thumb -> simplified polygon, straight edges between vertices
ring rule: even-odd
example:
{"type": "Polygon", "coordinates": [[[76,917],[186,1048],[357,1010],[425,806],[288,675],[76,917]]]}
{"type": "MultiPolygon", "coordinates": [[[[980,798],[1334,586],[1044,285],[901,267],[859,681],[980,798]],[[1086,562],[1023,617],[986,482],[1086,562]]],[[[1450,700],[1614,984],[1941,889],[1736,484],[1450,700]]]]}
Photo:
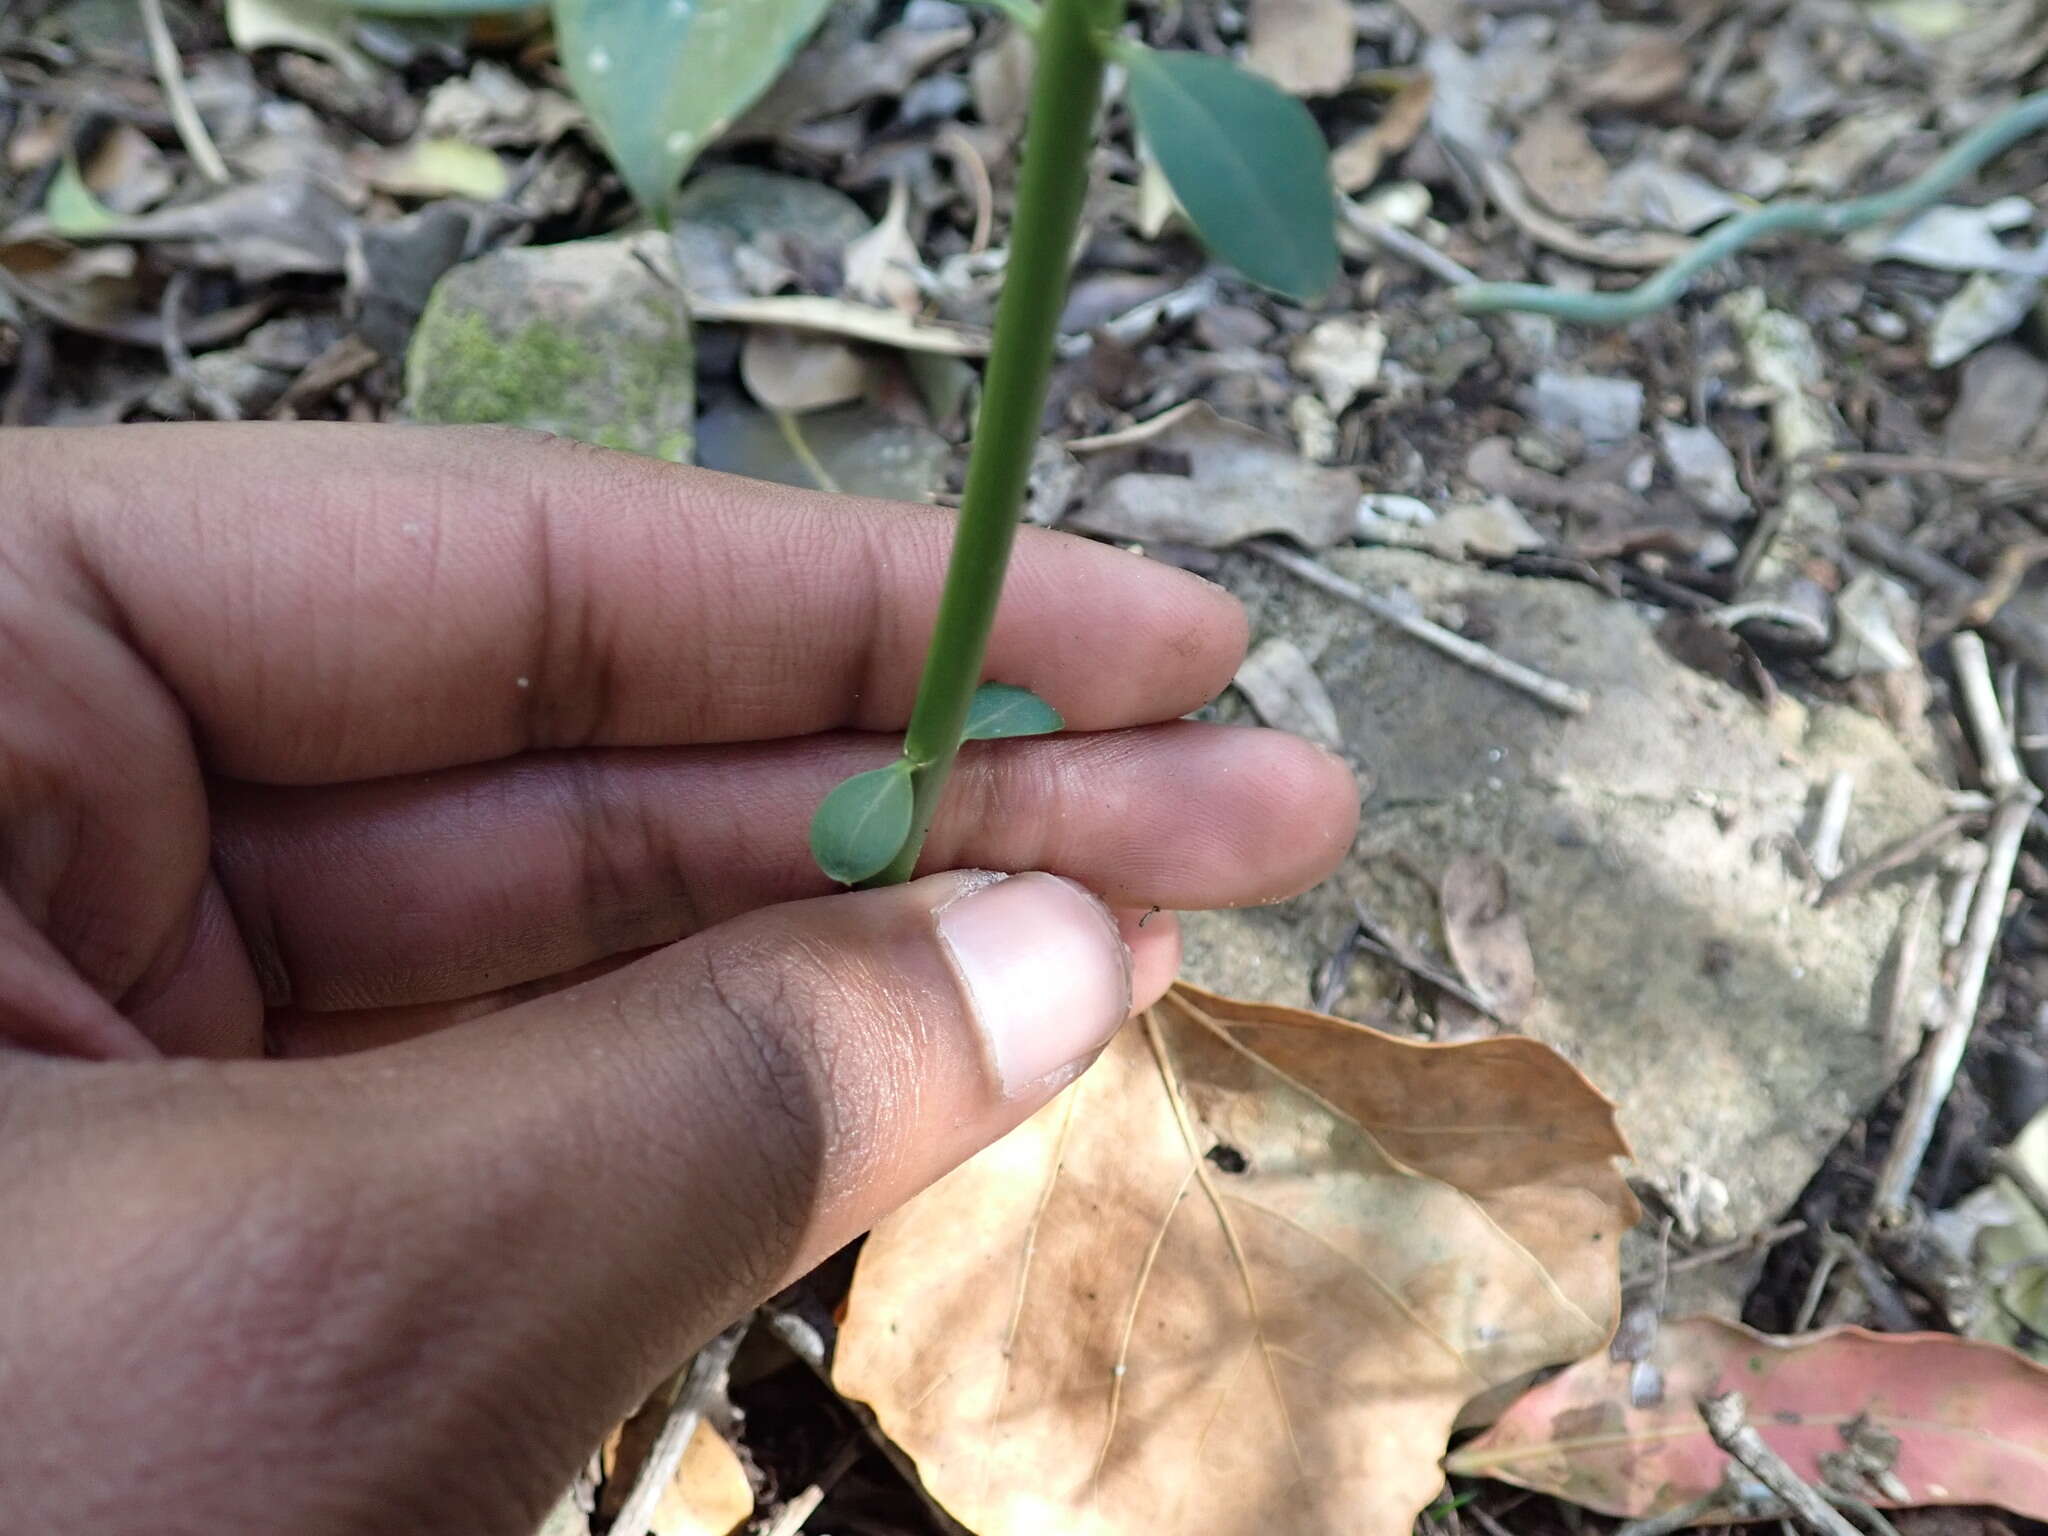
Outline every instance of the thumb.
{"type": "Polygon", "coordinates": [[[380,1202],[392,1202],[385,1252],[414,1242],[440,1256],[431,1285],[436,1312],[461,1319],[467,1345],[438,1352],[481,1379],[445,1385],[502,1413],[530,1405],[548,1442],[552,1494],[601,1432],[710,1332],[837,1249],[935,1178],[1024,1119],[1088,1064],[1130,1012],[1134,973],[1149,1004],[1179,958],[1171,922],[1127,927],[1082,888],[1050,875],[957,874],[758,911],[597,980],[397,1050],[360,1057],[364,1102],[387,1132],[352,1177],[375,1179],[380,1202]]]}

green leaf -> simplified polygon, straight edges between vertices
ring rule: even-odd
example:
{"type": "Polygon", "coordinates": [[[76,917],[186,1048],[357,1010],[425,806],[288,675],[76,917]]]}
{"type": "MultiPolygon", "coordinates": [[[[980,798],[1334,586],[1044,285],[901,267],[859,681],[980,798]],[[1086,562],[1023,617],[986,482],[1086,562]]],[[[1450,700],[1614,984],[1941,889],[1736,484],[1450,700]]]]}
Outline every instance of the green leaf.
{"type": "Polygon", "coordinates": [[[889,766],[850,777],[835,788],[820,805],[811,824],[811,848],[817,864],[831,879],[851,886],[883,870],[902,847],[910,831],[913,813],[912,767],[908,762],[900,759],[889,766]]]}
{"type": "Polygon", "coordinates": [[[120,225],[121,220],[101,203],[86,184],[74,157],[67,153],[49,187],[42,210],[53,233],[66,238],[92,238],[120,225]]]}
{"type": "Polygon", "coordinates": [[[1219,58],[1190,52],[1159,52],[1127,41],[1115,55],[1128,71],[1127,100],[1146,142],[1195,229],[1212,251],[1253,281],[1289,297],[1305,300],[1322,293],[1336,276],[1335,208],[1325,141],[1308,109],[1273,83],[1219,58]]]}
{"type": "Polygon", "coordinates": [[[357,12],[406,17],[434,17],[513,14],[538,9],[533,0],[344,0],[349,9],[357,12]]]}
{"type": "Polygon", "coordinates": [[[1058,711],[1028,689],[997,683],[983,683],[973,694],[962,740],[977,741],[1050,734],[1064,729],[1064,721],[1058,711]]]}
{"type": "Polygon", "coordinates": [[[771,82],[829,5],[829,0],[556,0],[555,16],[560,56],[577,96],[597,126],[624,181],[643,208],[660,223],[667,220],[671,198],[685,169],[771,82]]]}

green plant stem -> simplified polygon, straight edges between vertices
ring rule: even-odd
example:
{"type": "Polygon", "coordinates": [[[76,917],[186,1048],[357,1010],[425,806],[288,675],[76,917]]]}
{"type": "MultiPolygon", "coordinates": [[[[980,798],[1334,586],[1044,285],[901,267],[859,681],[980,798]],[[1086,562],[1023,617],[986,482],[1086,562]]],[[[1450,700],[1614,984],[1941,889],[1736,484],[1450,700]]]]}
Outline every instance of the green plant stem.
{"type": "Polygon", "coordinates": [[[2048,125],[2048,91],[2021,99],[1965,136],[1920,175],[1884,193],[1835,203],[1796,201],[1767,205],[1723,222],[1693,249],[1632,289],[1601,293],[1577,293],[1546,285],[1499,282],[1475,283],[1456,290],[1453,303],[1467,314],[1517,312],[1545,315],[1584,325],[1617,325],[1648,315],[1676,301],[1703,270],[1769,234],[1806,233],[1839,237],[1891,219],[1901,219],[1925,210],[1999,153],[2048,125]]]}
{"type": "Polygon", "coordinates": [[[911,878],[957,752],[973,692],[978,684],[1021,508],[1045,400],[1059,315],[1084,195],[1108,46],[1122,17],[1123,0],[1048,0],[1037,30],[1037,63],[1007,267],[949,569],[904,747],[915,768],[913,827],[900,853],[872,884],[895,884],[911,878]]]}

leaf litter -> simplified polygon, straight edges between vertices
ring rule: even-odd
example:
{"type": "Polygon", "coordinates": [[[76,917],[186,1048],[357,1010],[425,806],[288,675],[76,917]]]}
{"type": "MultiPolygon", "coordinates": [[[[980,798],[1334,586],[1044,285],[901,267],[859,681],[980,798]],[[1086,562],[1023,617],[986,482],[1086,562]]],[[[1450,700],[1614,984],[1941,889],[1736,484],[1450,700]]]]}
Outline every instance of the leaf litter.
{"type": "Polygon", "coordinates": [[[1559,1057],[1532,1041],[1507,1037],[1455,1047],[1417,1046],[1335,1018],[1221,998],[1184,986],[1121,1033],[1077,1087],[882,1224],[863,1250],[840,1334],[834,1381],[916,1457],[927,1489],[961,1521],[987,1536],[1058,1530],[1403,1531],[1441,1484],[1433,1462],[1466,1401],[1532,1370],[1600,1347],[1617,1314],[1614,1250],[1636,1209],[1613,1164],[1624,1152],[1608,1103],[1559,1057]]]}
{"type": "MultiPolygon", "coordinates": [[[[1388,710],[1360,689],[1405,635],[1277,583],[1298,578],[1241,553],[1251,535],[1281,534],[1342,587],[1359,558],[1420,559],[1540,590],[1573,581],[1697,638],[1761,711],[1847,704],[1882,722],[1954,793],[1979,788],[1947,704],[1946,632],[1968,616],[2007,660],[2048,654],[2028,499],[2048,477],[2040,332],[2042,146],[2021,142],[1923,216],[1839,246],[1766,242],[1710,269],[1692,294],[1621,333],[1457,314],[1452,290],[1476,279],[1528,279],[1588,293],[1632,281],[1763,199],[1869,195],[1921,172],[1955,136],[2037,85],[2048,36],[2033,8],[1798,0],[1767,13],[1665,0],[1620,7],[1269,1],[1146,13],[1153,42],[1201,54],[1251,56],[1304,101],[1343,196],[1342,272],[1307,303],[1278,302],[1208,264],[1122,105],[1107,117],[1076,279],[1103,302],[1062,338],[1031,513],[1213,574],[1253,603],[1258,662],[1211,712],[1322,734],[1341,719],[1354,764],[1391,752],[1447,776],[1432,679],[1388,710]],[[1785,604],[1826,632],[1824,650],[1783,646],[1785,604]]],[[[680,118],[591,116],[589,29],[550,34],[539,14],[408,26],[291,0],[169,5],[186,91],[234,177],[214,186],[180,135],[126,11],[112,30],[85,0],[41,0],[0,19],[0,420],[71,422],[237,413],[380,420],[401,414],[406,349],[442,275],[506,245],[545,251],[614,238],[634,217],[604,134],[643,188],[681,189],[668,292],[695,334],[696,460],[790,482],[944,503],[955,495],[1002,270],[1030,48],[1014,24],[938,0],[832,6],[809,37],[790,8],[757,56],[790,60],[773,83],[734,66],[680,118]]],[[[1630,1274],[1669,1272],[1667,1312],[1693,1282],[1719,1312],[1790,1332],[1811,1289],[1819,1323],[1939,1324],[1943,1282],[1856,1224],[1893,1107],[1816,1100],[1801,1112],[1842,1130],[1837,1154],[1759,1214],[1743,1204],[1741,1156],[1643,1184],[1674,1202],[1634,1236],[1630,1274]],[[1765,1242],[1727,1257],[1729,1196],[1765,1242]]],[[[1988,1298],[1971,1331],[2038,1349],[2041,1237],[2025,1190],[2043,1084],[2040,876],[2024,858],[1947,1132],[1917,1191],[1956,1268],[1988,1298]]],[[[1501,830],[1494,873],[1445,840],[1405,875],[1424,899],[1417,923],[1503,1015],[1541,972],[1542,1015],[1584,963],[1547,940],[1555,887],[1529,881],[1501,830]]],[[[1369,965],[1345,939],[1353,894],[1392,876],[1363,849],[1329,898],[1216,920],[1253,940],[1232,989],[1270,997],[1369,965]]],[[[835,1446],[853,1409],[790,1366],[734,1391],[762,1417],[727,1423],[784,1516],[830,1469],[756,1429],[798,1419],[835,1446]]],[[[1917,1037],[1912,951],[1942,950],[1941,908],[1964,912],[1976,821],[1869,880],[1927,890],[1928,934],[1896,940],[1906,981],[1870,985],[1896,1039],[1917,1037]]],[[[1542,657],[1506,604],[1443,596],[1411,571],[1384,609],[1467,658],[1542,657]]],[[[820,1506],[816,1529],[855,1525],[886,1497],[901,1528],[938,1526],[878,1449],[820,1506]]],[[[1502,1027],[1429,986],[1345,1011],[1437,1040],[1502,1027]]],[[[1281,1474],[1250,1452],[1230,1491],[1250,1529],[1317,1529],[1319,1483],[1249,1506],[1281,1474]]],[[[1637,1035],[1710,1064],[1724,1044],[1711,1019],[1680,1025],[1649,1000],[1637,1035]]],[[[1408,1439],[1373,1514],[1422,1500],[1442,1434],[1408,1439]]],[[[1998,678],[2036,772],[2047,690],[2028,663],[1998,678]]],[[[1552,727],[1502,714],[1490,774],[1509,784],[1552,727]]],[[[1601,968],[1632,975],[1629,947],[1669,946],[1686,914],[1653,906],[1601,968]]],[[[1843,845],[1850,877],[1888,856],[1860,784],[1843,845]]],[[[1754,962],[1731,909],[1696,964],[1739,979],[1754,962]]],[[[1105,1478],[1114,1493],[1158,1477],[1130,1435],[1138,1383],[1105,1478]]],[[[1241,1114],[1270,1139],[1270,1116],[1204,1079],[1189,1124],[1241,1114]]],[[[1665,1325],[1649,1362],[1711,1344],[1690,1324],[1665,1325]]],[[[1193,1316],[1241,1344],[1226,1285],[1193,1316]]],[[[1627,1050],[1582,1061],[1595,1081],[1627,1082],[1627,1050]]],[[[1531,822],[1566,852],[1582,830],[1547,811],[1531,822]]],[[[1080,1325],[1071,1366],[1095,1370],[1101,1342],[1080,1325]]],[[[1598,666],[1557,696],[1603,699],[1598,666]]],[[[1469,710],[1522,709],[1505,687],[1469,710]]],[[[1774,1006],[1738,989],[1730,1017],[1774,1006]]],[[[1610,872],[1642,850],[1603,846],[1610,872]]]]}

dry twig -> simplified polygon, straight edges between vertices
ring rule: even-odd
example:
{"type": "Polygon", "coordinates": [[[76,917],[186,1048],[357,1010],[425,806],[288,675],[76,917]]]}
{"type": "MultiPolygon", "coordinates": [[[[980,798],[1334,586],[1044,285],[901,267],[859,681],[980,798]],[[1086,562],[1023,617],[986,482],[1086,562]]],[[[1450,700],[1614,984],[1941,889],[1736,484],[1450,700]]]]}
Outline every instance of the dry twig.
{"type": "Polygon", "coordinates": [[[1767,1445],[1747,1421],[1747,1403],[1739,1392],[1731,1392],[1700,1399],[1699,1410],[1713,1441],[1767,1487],[1785,1505],[1792,1517],[1819,1536],[1861,1536],[1860,1532],[1791,1469],[1779,1455],[1767,1445]]]}
{"type": "Polygon", "coordinates": [[[1809,851],[1810,864],[1822,881],[1832,881],[1842,873],[1841,850],[1855,785],[1854,775],[1846,770],[1839,770],[1831,776],[1818,813],[1809,851]]]}
{"type": "Polygon", "coordinates": [[[1860,892],[1885,874],[1907,865],[1943,847],[1979,818],[1979,813],[1959,810],[1892,842],[1857,864],[1829,879],[1812,903],[1817,909],[1860,892]]]}
{"type": "Polygon", "coordinates": [[[742,1320],[701,1348],[688,1366],[656,1440],[643,1463],[611,1529],[612,1536],[645,1536],[660,1497],[673,1479],[708,1405],[724,1390],[729,1370],[748,1323],[742,1320]]]}
{"type": "Polygon", "coordinates": [[[2040,795],[2021,773],[2009,727],[2001,714],[1982,642],[1973,632],[1956,635],[1952,649],[1962,701],[1978,746],[1984,781],[1998,801],[1985,842],[1986,860],[1973,897],[1957,968],[1958,982],[1943,1021],[1930,1037],[1911,1083],[1905,1108],[1873,1195],[1871,1221],[1890,1223],[1900,1219],[1971,1035],[2022,840],[2040,795]]]}
{"type": "Polygon", "coordinates": [[[202,175],[217,185],[228,185],[232,178],[187,88],[178,52],[165,17],[162,0],[138,0],[153,64],[173,123],[184,146],[202,175]]]}
{"type": "Polygon", "coordinates": [[[191,354],[181,338],[181,313],[189,281],[189,272],[181,267],[166,283],[160,306],[161,350],[167,367],[190,394],[195,404],[217,421],[229,422],[242,420],[242,415],[237,403],[198,374],[191,354]]]}
{"type": "Polygon", "coordinates": [[[1253,539],[1243,547],[1314,586],[1359,607],[1376,618],[1469,667],[1526,694],[1560,713],[1580,715],[1592,708],[1589,693],[1549,677],[1417,615],[1407,613],[1393,603],[1340,576],[1312,558],[1271,540],[1253,539]]]}

